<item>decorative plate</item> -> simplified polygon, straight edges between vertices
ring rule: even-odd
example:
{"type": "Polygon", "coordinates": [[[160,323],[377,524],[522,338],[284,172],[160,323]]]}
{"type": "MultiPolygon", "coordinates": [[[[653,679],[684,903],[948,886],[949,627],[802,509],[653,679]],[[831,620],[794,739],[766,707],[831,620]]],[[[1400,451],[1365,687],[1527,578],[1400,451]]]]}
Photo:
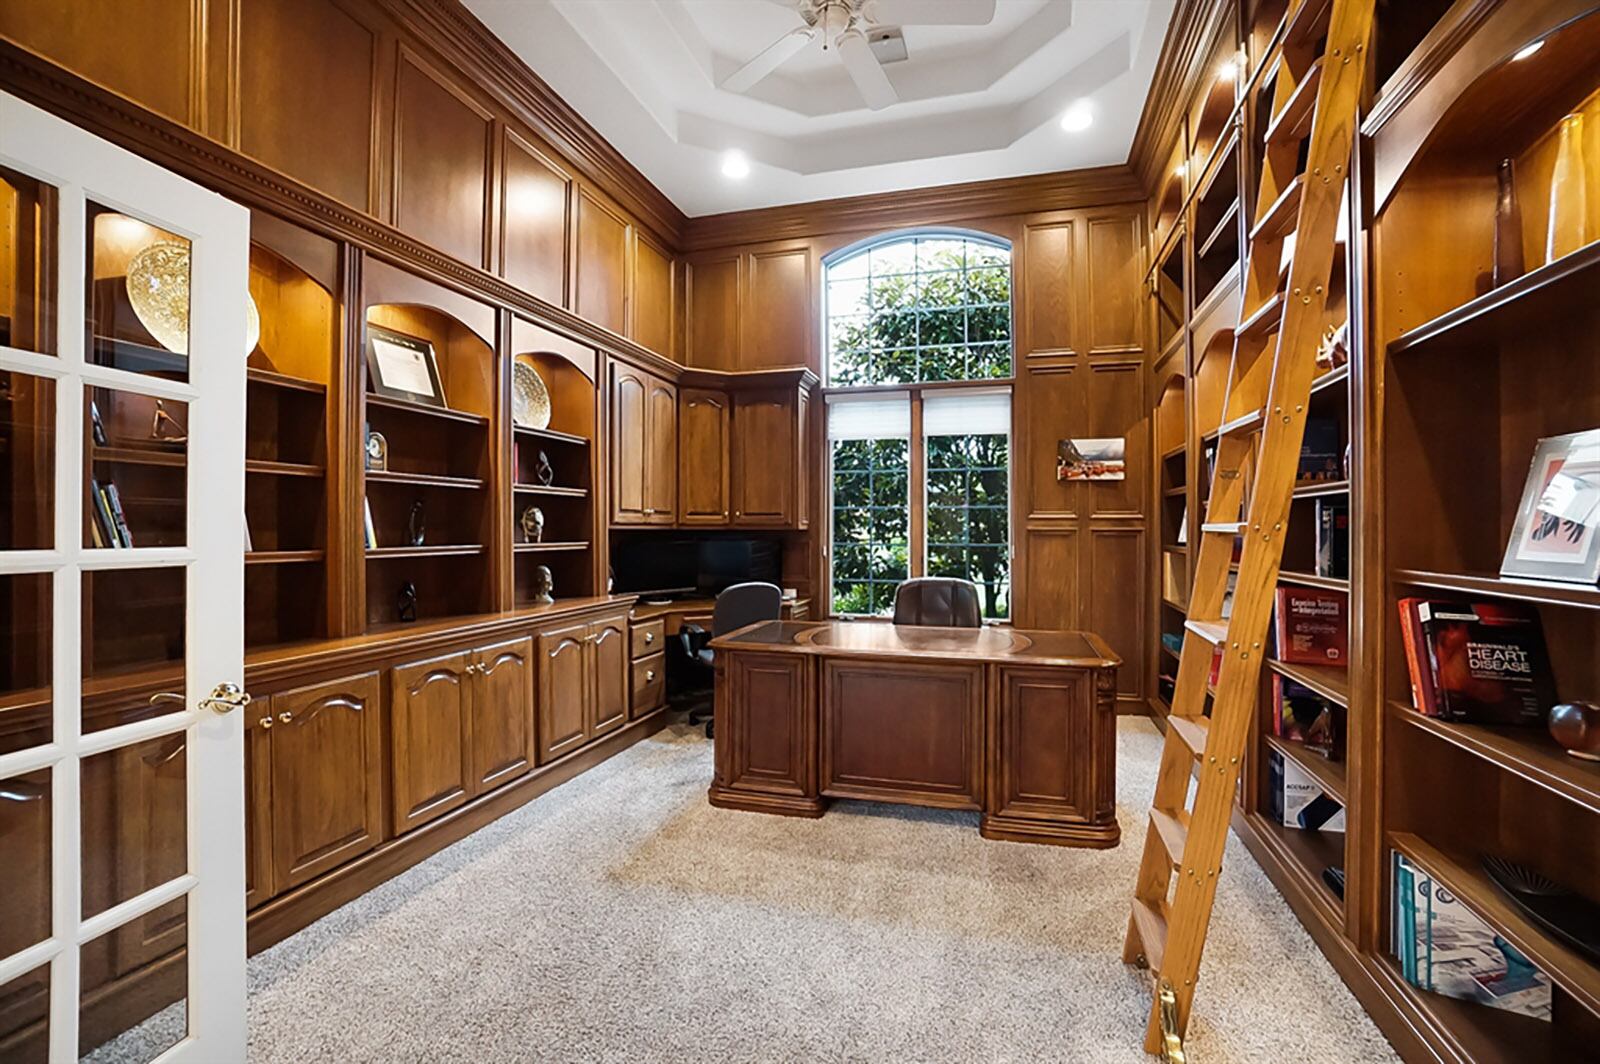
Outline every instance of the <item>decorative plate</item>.
{"type": "MultiPolygon", "coordinates": [[[[166,349],[180,355],[188,355],[190,291],[190,249],[187,244],[171,241],[157,241],[139,251],[128,264],[126,287],[130,303],[140,323],[166,349]]],[[[246,355],[255,350],[260,338],[260,316],[253,300],[247,294],[246,355]]]]}
{"type": "Polygon", "coordinates": [[[547,387],[531,364],[516,360],[513,365],[513,421],[516,426],[543,430],[549,426],[551,418],[551,401],[547,387]]]}

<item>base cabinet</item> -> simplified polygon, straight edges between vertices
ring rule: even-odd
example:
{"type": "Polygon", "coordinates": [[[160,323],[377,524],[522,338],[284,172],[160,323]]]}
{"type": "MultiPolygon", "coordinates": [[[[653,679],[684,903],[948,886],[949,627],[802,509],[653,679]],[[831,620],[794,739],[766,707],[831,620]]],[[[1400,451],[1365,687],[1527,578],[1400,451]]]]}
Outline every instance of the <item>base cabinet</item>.
{"type": "Polygon", "coordinates": [[[717,656],[715,700],[715,777],[710,797],[715,805],[721,796],[741,795],[744,801],[792,812],[820,816],[816,751],[818,723],[814,689],[815,673],[813,662],[800,655],[742,654],[717,656]]]}
{"type": "Polygon", "coordinates": [[[467,802],[473,772],[470,755],[470,675],[466,669],[472,663],[472,653],[463,651],[396,667],[391,673],[390,750],[393,784],[393,831],[398,834],[421,825],[467,802]]]}
{"type": "Polygon", "coordinates": [[[533,686],[534,664],[532,638],[522,638],[479,649],[468,669],[473,675],[471,726],[472,788],[474,794],[490,790],[532,769],[536,756],[533,686]]]}
{"type": "Polygon", "coordinates": [[[538,641],[539,681],[539,763],[546,763],[624,725],[628,718],[630,679],[629,633],[626,617],[617,615],[542,633],[538,641]]]}

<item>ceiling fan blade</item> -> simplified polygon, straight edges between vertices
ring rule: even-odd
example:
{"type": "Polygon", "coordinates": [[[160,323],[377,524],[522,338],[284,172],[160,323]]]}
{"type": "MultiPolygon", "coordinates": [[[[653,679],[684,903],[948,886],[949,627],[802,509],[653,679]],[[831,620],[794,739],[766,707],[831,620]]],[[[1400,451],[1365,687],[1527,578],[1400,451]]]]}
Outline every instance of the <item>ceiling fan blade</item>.
{"type": "Polygon", "coordinates": [[[869,108],[878,110],[898,101],[898,96],[872,51],[865,36],[858,31],[852,30],[842,35],[837,42],[838,53],[849,75],[869,108]]]}
{"type": "Polygon", "coordinates": [[[773,72],[782,64],[809,44],[816,34],[815,30],[809,27],[800,27],[778,39],[733,73],[723,80],[719,87],[732,92],[745,92],[773,72]]]}
{"type": "Polygon", "coordinates": [[[868,9],[874,23],[894,25],[985,25],[992,21],[996,7],[996,0],[873,0],[868,9]]]}

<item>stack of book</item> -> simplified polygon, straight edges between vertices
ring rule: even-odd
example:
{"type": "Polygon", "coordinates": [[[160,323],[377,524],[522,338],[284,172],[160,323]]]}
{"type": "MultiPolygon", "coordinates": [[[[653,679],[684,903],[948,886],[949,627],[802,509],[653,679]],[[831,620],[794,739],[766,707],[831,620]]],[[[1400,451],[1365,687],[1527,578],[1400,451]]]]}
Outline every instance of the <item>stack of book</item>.
{"type": "Polygon", "coordinates": [[[134,544],[115,483],[109,482],[102,484],[97,480],[90,480],[91,502],[94,512],[94,519],[90,525],[94,546],[102,548],[131,548],[134,544]]]}
{"type": "Polygon", "coordinates": [[[1464,723],[1542,725],[1557,696],[1538,612],[1527,604],[1503,602],[1472,602],[1407,598],[1398,603],[1415,709],[1427,716],[1464,723]]]}

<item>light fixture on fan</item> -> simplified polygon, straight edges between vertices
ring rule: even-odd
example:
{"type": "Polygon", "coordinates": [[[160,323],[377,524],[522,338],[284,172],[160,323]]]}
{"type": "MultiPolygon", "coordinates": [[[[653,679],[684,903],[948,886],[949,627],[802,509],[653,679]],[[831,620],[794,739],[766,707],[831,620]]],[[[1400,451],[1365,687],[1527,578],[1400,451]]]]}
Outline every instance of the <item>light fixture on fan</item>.
{"type": "Polygon", "coordinates": [[[868,107],[877,111],[899,100],[869,43],[869,34],[889,25],[985,25],[993,19],[996,0],[768,0],[795,11],[805,23],[776,40],[720,83],[720,87],[732,92],[745,92],[816,40],[820,40],[824,51],[835,51],[868,107]]]}

